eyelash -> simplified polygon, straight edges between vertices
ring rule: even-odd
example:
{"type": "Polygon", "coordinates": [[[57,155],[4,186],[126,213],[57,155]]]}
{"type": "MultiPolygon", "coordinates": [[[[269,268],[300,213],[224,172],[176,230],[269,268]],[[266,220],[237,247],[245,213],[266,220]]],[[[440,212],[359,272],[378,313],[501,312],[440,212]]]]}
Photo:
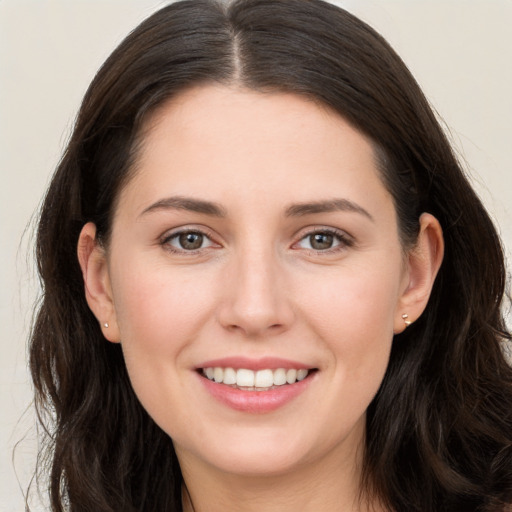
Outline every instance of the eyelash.
{"type": "Polygon", "coordinates": [[[327,255],[337,253],[353,246],[355,241],[345,232],[332,228],[315,228],[305,234],[301,237],[299,241],[294,244],[293,248],[303,241],[318,234],[332,236],[338,243],[336,246],[324,249],[303,248],[311,254],[318,255],[327,255]]]}
{"type": "MultiPolygon", "coordinates": [[[[217,245],[213,240],[212,234],[205,230],[196,228],[187,228],[163,236],[159,243],[172,253],[193,255],[203,250],[211,247],[217,245]],[[188,250],[184,248],[177,248],[170,244],[172,240],[176,240],[182,235],[199,235],[209,242],[208,246],[188,250]]],[[[315,255],[325,255],[339,252],[354,245],[354,240],[348,235],[345,232],[331,228],[315,228],[305,234],[296,242],[292,246],[295,250],[300,243],[317,234],[332,236],[338,243],[334,247],[330,247],[326,249],[303,248],[308,252],[315,255]]]]}
{"type": "Polygon", "coordinates": [[[187,228],[163,236],[160,243],[163,246],[169,251],[173,253],[193,255],[198,253],[199,251],[210,248],[212,246],[218,245],[213,240],[212,234],[205,230],[196,228],[187,228]],[[197,249],[193,249],[189,250],[182,248],[178,248],[171,245],[171,241],[175,239],[179,239],[179,237],[185,235],[200,235],[211,244],[207,247],[200,247],[197,249]]]}

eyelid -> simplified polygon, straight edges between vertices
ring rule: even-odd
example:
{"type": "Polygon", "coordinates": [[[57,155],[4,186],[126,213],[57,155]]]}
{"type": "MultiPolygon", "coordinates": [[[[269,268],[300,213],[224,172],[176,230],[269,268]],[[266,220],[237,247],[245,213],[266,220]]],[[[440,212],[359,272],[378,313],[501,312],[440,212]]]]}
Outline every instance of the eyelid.
{"type": "Polygon", "coordinates": [[[312,227],[303,228],[297,235],[297,241],[292,244],[292,249],[301,249],[317,255],[325,255],[336,252],[339,252],[355,245],[355,239],[349,234],[346,231],[336,228],[324,226],[310,226],[312,227]],[[317,234],[328,234],[332,235],[338,239],[340,243],[334,247],[322,250],[319,250],[297,247],[298,244],[308,237],[317,234]]]}
{"type": "Polygon", "coordinates": [[[166,247],[166,249],[172,252],[183,254],[194,254],[200,251],[214,247],[219,247],[222,245],[215,240],[216,236],[211,230],[203,226],[191,225],[186,225],[168,230],[158,238],[159,244],[166,247]],[[191,250],[180,249],[171,245],[169,241],[185,233],[197,233],[202,235],[208,239],[212,244],[207,247],[191,250]]]}
{"type": "MultiPolygon", "coordinates": [[[[296,236],[291,248],[296,250],[301,249],[319,255],[326,255],[330,253],[342,251],[355,244],[354,238],[344,230],[328,226],[309,226],[311,227],[302,228],[296,236]],[[303,239],[318,233],[334,235],[340,243],[334,247],[328,249],[320,250],[311,249],[296,247],[303,239]]],[[[223,245],[217,241],[217,235],[211,230],[203,226],[193,225],[185,225],[168,230],[158,238],[160,245],[165,246],[169,251],[182,254],[187,254],[191,255],[214,247],[220,247],[223,245]],[[184,233],[198,233],[206,237],[212,243],[207,247],[192,250],[180,249],[170,245],[168,241],[184,233]]]]}

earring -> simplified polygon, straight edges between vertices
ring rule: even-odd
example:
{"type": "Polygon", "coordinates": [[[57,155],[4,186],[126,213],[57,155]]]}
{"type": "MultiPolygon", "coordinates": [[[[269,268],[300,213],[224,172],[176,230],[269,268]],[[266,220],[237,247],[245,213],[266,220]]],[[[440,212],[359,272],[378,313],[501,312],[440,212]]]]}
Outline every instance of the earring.
{"type": "Polygon", "coordinates": [[[104,328],[109,328],[109,323],[107,322],[106,321],[103,325],[104,328]]]}
{"type": "Polygon", "coordinates": [[[402,317],[406,326],[406,328],[411,325],[411,321],[409,320],[408,319],[408,314],[403,314],[402,317]]]}

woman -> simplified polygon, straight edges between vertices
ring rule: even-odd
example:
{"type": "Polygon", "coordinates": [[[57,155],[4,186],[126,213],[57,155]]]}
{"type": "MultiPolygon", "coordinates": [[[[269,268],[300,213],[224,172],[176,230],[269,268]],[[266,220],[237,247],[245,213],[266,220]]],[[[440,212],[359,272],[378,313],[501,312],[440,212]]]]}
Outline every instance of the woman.
{"type": "Polygon", "coordinates": [[[503,255],[495,228],[464,176],[443,133],[415,81],[397,55],[372,29],[341,9],[317,0],[245,0],[228,4],[195,0],[169,5],[141,24],[112,54],[87,90],[71,140],[48,192],[40,219],[37,253],[45,293],[32,335],[31,364],[39,410],[55,413],[47,447],[51,456],[50,492],[53,510],[219,510],[504,511],[512,502],[512,371],[503,357],[502,343],[509,338],[500,311],[505,282],[503,255]]]}

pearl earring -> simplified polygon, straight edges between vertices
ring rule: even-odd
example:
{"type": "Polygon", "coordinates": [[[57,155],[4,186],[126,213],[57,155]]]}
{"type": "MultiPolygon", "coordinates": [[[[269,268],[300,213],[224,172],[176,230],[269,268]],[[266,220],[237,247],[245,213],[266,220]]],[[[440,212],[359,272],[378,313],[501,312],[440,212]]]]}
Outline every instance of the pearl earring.
{"type": "Polygon", "coordinates": [[[408,319],[408,314],[403,314],[402,317],[406,326],[407,327],[411,325],[411,321],[409,320],[408,319]]]}
{"type": "Polygon", "coordinates": [[[103,325],[104,328],[109,328],[109,323],[107,322],[106,321],[103,325]]]}

